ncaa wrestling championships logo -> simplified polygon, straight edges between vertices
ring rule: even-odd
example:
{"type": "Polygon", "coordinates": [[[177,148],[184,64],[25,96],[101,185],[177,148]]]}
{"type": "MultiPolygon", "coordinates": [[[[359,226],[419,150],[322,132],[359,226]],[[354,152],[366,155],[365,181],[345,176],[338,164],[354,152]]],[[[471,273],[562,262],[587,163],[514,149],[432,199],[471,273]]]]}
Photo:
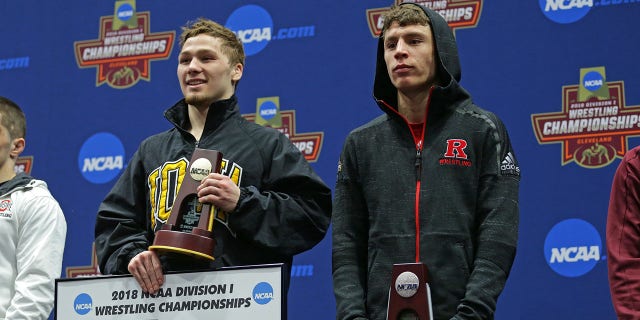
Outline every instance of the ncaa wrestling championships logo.
{"type": "Polygon", "coordinates": [[[273,128],[281,132],[290,139],[290,140],[300,151],[308,162],[317,162],[323,141],[324,132],[297,133],[296,128],[295,110],[291,110],[281,111],[278,95],[273,97],[265,97],[257,99],[256,109],[256,113],[252,114],[245,114],[242,116],[246,119],[262,126],[273,128]]]}
{"type": "Polygon", "coordinates": [[[31,170],[33,163],[33,156],[19,156],[14,167],[14,172],[16,173],[20,173],[24,172],[24,173],[29,175],[31,174],[31,170]]]}
{"type": "MultiPolygon", "coordinates": [[[[395,0],[396,4],[405,3],[417,3],[435,11],[441,15],[452,29],[455,34],[455,29],[469,28],[477,26],[482,9],[482,0],[395,0]]],[[[390,9],[386,7],[382,8],[367,9],[366,13],[368,25],[373,37],[379,37],[384,23],[382,16],[390,9]]]]}
{"type": "Polygon", "coordinates": [[[640,136],[640,106],[626,106],[625,100],[624,85],[622,81],[606,82],[605,67],[580,68],[580,85],[568,85],[562,87],[562,112],[556,112],[535,114],[531,115],[533,128],[537,139],[540,144],[558,143],[562,144],[562,166],[573,161],[585,168],[599,168],[609,165],[617,158],[622,158],[628,149],[628,137],[640,136]]]}
{"type": "Polygon", "coordinates": [[[135,0],[116,1],[114,16],[101,16],[100,21],[99,39],[94,40],[78,41],[74,42],[75,55],[77,63],[80,68],[97,68],[96,87],[106,83],[114,89],[124,89],[133,86],[141,79],[150,81],[150,60],[165,60],[170,56],[175,36],[175,31],[154,33],[150,33],[150,12],[136,12],[135,0]]]}

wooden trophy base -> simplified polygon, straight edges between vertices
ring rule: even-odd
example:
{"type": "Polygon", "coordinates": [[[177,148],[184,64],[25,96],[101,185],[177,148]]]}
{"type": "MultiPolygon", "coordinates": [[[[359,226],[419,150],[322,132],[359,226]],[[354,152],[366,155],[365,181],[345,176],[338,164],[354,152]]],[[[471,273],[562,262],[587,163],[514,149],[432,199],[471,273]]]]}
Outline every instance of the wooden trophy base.
{"type": "Polygon", "coordinates": [[[389,293],[389,299],[387,311],[387,320],[429,320],[433,319],[430,292],[427,269],[426,265],[422,263],[409,263],[405,264],[394,264],[392,271],[392,280],[389,293]]]}
{"type": "Polygon", "coordinates": [[[198,258],[207,259],[212,261],[215,259],[211,254],[213,253],[216,243],[215,239],[206,235],[211,232],[198,228],[194,228],[192,233],[188,233],[168,230],[157,230],[153,245],[148,248],[161,254],[165,252],[177,253],[187,255],[198,258]]]}

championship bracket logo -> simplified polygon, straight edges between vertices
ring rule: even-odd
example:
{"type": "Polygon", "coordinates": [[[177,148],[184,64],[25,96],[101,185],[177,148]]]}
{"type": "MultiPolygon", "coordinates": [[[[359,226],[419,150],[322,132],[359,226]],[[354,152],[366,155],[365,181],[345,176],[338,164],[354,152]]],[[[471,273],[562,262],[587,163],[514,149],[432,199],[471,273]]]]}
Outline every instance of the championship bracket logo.
{"type": "Polygon", "coordinates": [[[24,172],[25,174],[30,175],[33,164],[34,157],[32,156],[19,156],[17,160],[14,167],[14,172],[17,173],[15,174],[24,172]]]}
{"type": "Polygon", "coordinates": [[[150,60],[165,60],[170,56],[175,36],[175,31],[154,33],[150,33],[150,12],[135,12],[135,0],[124,0],[115,2],[114,16],[101,16],[100,21],[99,39],[74,42],[75,55],[77,63],[80,68],[97,68],[96,87],[106,83],[114,89],[124,89],[133,86],[141,79],[150,81],[150,60]]]}
{"type": "Polygon", "coordinates": [[[295,110],[280,111],[279,97],[275,96],[273,97],[257,98],[256,113],[250,114],[244,114],[243,117],[249,121],[254,122],[263,126],[271,127],[281,132],[290,139],[290,140],[301,152],[308,162],[317,162],[323,142],[324,132],[296,133],[296,127],[295,110]]]}
{"type": "Polygon", "coordinates": [[[533,128],[537,139],[540,144],[558,143],[562,144],[562,166],[573,161],[585,168],[600,168],[608,165],[618,158],[622,158],[628,149],[627,138],[640,135],[640,106],[625,106],[624,82],[620,81],[606,82],[605,67],[580,68],[580,84],[562,86],[562,111],[558,112],[534,114],[531,116],[533,128]]]}
{"type": "Polygon", "coordinates": [[[91,253],[92,258],[91,261],[91,265],[79,266],[70,266],[66,267],[65,273],[67,278],[85,277],[89,277],[98,276],[102,274],[99,270],[98,261],[95,247],[95,243],[93,243],[91,253]]]}
{"type": "MultiPolygon", "coordinates": [[[[395,0],[396,5],[405,2],[409,2],[419,4],[433,10],[441,15],[447,22],[455,34],[456,29],[469,28],[477,26],[482,9],[482,0],[415,0],[411,1],[395,0]]],[[[380,36],[384,21],[382,17],[390,8],[379,8],[367,9],[366,14],[369,28],[373,37],[380,36]]]]}

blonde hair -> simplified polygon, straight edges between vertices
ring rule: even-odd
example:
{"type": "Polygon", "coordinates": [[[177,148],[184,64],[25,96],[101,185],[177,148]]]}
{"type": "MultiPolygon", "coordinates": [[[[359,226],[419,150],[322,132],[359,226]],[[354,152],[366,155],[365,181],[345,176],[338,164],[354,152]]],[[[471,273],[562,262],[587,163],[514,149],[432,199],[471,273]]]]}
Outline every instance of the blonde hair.
{"type": "Polygon", "coordinates": [[[181,50],[187,39],[201,34],[205,34],[221,40],[222,44],[221,49],[228,59],[231,65],[242,64],[244,67],[245,63],[245,55],[242,42],[240,40],[231,30],[211,20],[203,18],[199,18],[197,21],[188,23],[182,28],[182,32],[179,39],[179,43],[181,50]]]}

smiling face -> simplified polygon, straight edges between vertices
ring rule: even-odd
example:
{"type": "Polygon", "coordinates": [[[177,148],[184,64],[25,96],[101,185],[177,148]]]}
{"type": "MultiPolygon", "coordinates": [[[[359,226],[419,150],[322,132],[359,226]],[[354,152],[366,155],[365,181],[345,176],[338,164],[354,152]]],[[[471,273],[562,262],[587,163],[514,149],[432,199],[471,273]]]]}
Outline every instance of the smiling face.
{"type": "Polygon", "coordinates": [[[430,26],[415,24],[401,26],[398,22],[393,22],[384,33],[384,57],[390,79],[394,86],[401,92],[408,95],[414,92],[422,92],[434,85],[436,80],[435,47],[430,26]]]}
{"type": "Polygon", "coordinates": [[[206,34],[200,34],[189,38],[185,41],[179,56],[179,61],[177,72],[183,94],[187,103],[198,108],[206,108],[212,103],[221,100],[230,98],[234,94],[235,88],[235,84],[242,77],[243,65],[239,63],[231,65],[229,58],[222,49],[222,45],[220,39],[206,34]]]}

